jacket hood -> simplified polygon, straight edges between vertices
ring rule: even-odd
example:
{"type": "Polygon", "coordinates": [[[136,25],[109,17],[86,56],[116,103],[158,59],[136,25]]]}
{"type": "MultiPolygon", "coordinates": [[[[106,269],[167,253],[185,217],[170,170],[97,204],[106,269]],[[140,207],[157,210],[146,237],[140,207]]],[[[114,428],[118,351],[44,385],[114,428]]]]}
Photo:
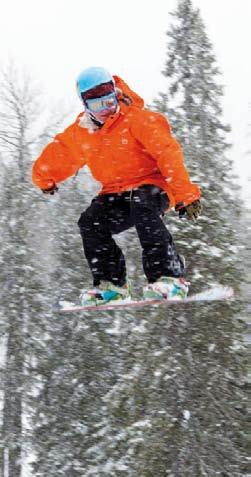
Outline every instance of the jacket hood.
{"type": "Polygon", "coordinates": [[[133,105],[141,109],[145,108],[144,107],[144,100],[127,85],[119,76],[115,75],[114,74],[113,79],[114,79],[116,88],[121,92],[124,97],[130,100],[133,105]]]}

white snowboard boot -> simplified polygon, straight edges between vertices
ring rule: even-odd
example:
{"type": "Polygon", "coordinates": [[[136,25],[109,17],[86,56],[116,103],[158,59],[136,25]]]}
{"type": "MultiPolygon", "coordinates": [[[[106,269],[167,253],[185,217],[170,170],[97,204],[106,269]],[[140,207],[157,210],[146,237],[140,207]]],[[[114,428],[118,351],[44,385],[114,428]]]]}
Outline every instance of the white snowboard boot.
{"type": "Polygon", "coordinates": [[[118,303],[119,300],[121,303],[131,301],[131,287],[129,281],[125,286],[121,287],[115,285],[110,282],[103,281],[98,287],[90,290],[82,290],[80,297],[80,302],[82,306],[96,306],[115,301],[118,303]]]}
{"type": "Polygon", "coordinates": [[[152,284],[149,284],[143,288],[143,293],[144,299],[149,300],[182,300],[186,298],[188,293],[189,286],[189,282],[188,282],[182,277],[178,278],[170,277],[161,277],[160,279],[152,284]]]}

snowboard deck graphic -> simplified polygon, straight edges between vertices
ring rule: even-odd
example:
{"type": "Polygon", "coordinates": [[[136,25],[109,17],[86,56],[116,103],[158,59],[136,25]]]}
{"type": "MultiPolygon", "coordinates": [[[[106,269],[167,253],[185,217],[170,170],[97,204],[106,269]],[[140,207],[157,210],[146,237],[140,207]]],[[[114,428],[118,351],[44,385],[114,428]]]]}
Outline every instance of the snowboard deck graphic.
{"type": "Polygon", "coordinates": [[[194,302],[209,302],[229,300],[233,298],[234,292],[231,287],[217,286],[199,293],[188,296],[186,299],[170,299],[156,300],[144,299],[140,300],[116,301],[98,305],[80,305],[65,301],[60,301],[54,309],[56,312],[77,312],[84,311],[91,312],[108,311],[113,310],[134,308],[155,307],[167,305],[182,304],[194,302]]]}

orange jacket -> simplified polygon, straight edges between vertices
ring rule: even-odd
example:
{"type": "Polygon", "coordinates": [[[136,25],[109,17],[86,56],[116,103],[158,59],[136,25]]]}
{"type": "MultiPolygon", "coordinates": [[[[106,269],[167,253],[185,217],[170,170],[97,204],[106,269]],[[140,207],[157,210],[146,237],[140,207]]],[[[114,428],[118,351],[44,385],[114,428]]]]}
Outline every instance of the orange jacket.
{"type": "Polygon", "coordinates": [[[62,133],[58,134],[50,144],[45,148],[40,156],[34,163],[32,174],[33,183],[42,189],[50,188],[54,184],[62,181],[75,174],[78,169],[87,165],[95,179],[102,184],[101,194],[114,193],[132,189],[143,184],[153,184],[165,190],[169,198],[171,208],[177,203],[182,202],[187,205],[200,197],[200,188],[195,184],[191,183],[187,170],[184,164],[183,155],[181,148],[171,133],[170,127],[165,117],[159,113],[143,109],[144,105],[143,100],[135,93],[119,77],[114,76],[116,85],[120,90],[120,109],[116,114],[108,118],[102,128],[96,129],[87,114],[83,112],[77,117],[76,121],[62,133]]]}

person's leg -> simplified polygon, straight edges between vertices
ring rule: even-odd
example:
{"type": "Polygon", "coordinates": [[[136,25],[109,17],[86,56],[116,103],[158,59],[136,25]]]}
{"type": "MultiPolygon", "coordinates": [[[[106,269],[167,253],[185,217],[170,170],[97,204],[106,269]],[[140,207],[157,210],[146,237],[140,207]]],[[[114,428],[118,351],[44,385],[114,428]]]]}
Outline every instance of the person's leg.
{"type": "Polygon", "coordinates": [[[121,250],[112,237],[112,234],[119,233],[127,229],[132,225],[130,214],[130,204],[128,198],[128,194],[108,194],[106,195],[100,195],[94,198],[90,206],[82,213],[78,223],[83,242],[84,252],[93,276],[93,286],[99,286],[101,281],[107,281],[121,287],[126,283],[126,268],[124,256],[121,250]]]}
{"type": "Polygon", "coordinates": [[[143,266],[145,274],[149,283],[153,283],[162,277],[182,277],[184,274],[184,265],[178,254],[172,237],[170,233],[167,229],[161,217],[168,206],[168,198],[164,191],[152,185],[146,185],[132,191],[131,198],[131,211],[135,225],[143,251],[143,266]]]}

